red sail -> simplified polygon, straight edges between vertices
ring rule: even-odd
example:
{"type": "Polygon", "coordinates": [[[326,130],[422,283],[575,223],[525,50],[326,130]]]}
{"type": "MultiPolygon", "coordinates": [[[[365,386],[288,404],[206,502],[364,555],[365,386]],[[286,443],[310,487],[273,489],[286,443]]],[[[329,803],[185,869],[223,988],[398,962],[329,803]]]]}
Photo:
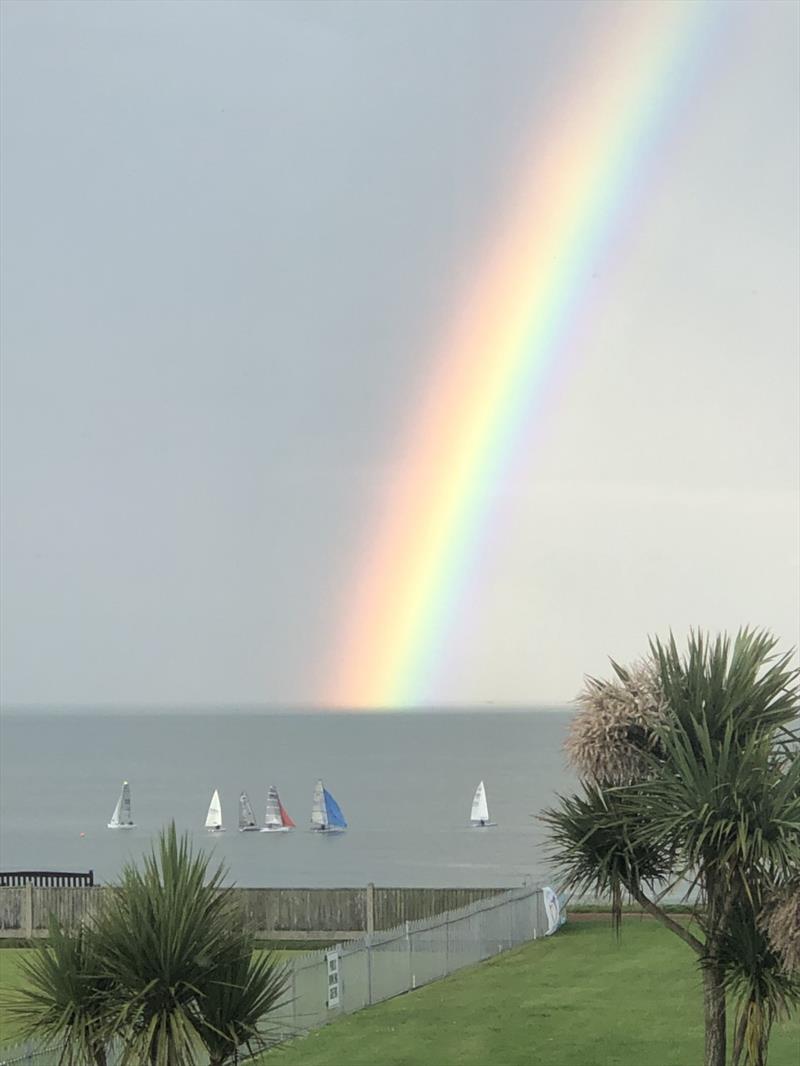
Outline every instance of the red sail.
{"type": "Polygon", "coordinates": [[[281,803],[279,802],[280,813],[283,825],[289,827],[296,827],[295,824],[281,803]]]}

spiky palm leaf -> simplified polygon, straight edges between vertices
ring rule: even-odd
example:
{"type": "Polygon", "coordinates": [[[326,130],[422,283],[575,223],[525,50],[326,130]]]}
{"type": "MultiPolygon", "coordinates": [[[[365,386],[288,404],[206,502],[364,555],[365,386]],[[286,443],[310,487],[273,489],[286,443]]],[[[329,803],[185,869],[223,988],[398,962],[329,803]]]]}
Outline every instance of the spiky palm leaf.
{"type": "Polygon", "coordinates": [[[211,1066],[219,1066],[236,1059],[240,1048],[245,1046],[250,1053],[262,1050],[274,1042],[268,1027],[268,1016],[285,1001],[290,979],[290,970],[271,953],[253,951],[251,937],[241,937],[240,949],[226,964],[218,969],[213,980],[208,985],[200,1003],[203,1022],[202,1038],[210,1056],[211,1066]]]}
{"type": "Polygon", "coordinates": [[[209,876],[209,858],[194,854],[186,835],[178,838],[174,825],[161,834],[156,849],[145,859],[141,870],[132,864],[125,867],[118,890],[98,918],[96,929],[97,947],[114,987],[112,1029],[121,1036],[125,1047],[123,1064],[159,1066],[193,1066],[202,1046],[203,1018],[199,1003],[205,991],[228,964],[239,943],[235,933],[241,923],[230,896],[222,886],[225,871],[221,866],[209,876]]]}
{"type": "Polygon", "coordinates": [[[689,635],[686,655],[681,655],[673,634],[665,642],[655,638],[650,641],[651,653],[659,675],[661,687],[672,718],[685,726],[694,718],[703,717],[713,741],[721,740],[726,727],[732,723],[738,736],[750,735],[755,732],[768,732],[775,736],[785,729],[790,731],[797,714],[797,671],[791,668],[792,653],[774,654],[778,641],[769,632],[740,629],[733,641],[726,635],[719,635],[713,641],[700,630],[689,635]]]}
{"type": "Polygon", "coordinates": [[[765,1066],[768,1041],[773,1023],[782,1016],[787,1016],[800,997],[800,974],[792,974],[783,967],[781,957],[774,951],[767,934],[757,919],[762,908],[761,891],[754,885],[752,899],[740,894],[728,917],[718,945],[718,957],[725,974],[725,987],[737,1003],[735,1026],[736,1038],[732,1066],[736,1066],[742,1053],[748,1066],[765,1066]]]}
{"type": "Polygon", "coordinates": [[[684,866],[714,878],[721,885],[728,877],[737,879],[746,893],[752,880],[767,872],[772,880],[789,878],[800,860],[800,763],[784,768],[774,756],[773,740],[766,734],[737,738],[732,725],[727,725],[721,738],[714,744],[705,721],[693,721],[686,727],[676,724],[660,738],[664,758],[658,772],[641,785],[635,797],[623,800],[645,844],[668,849],[684,866]]]}
{"type": "Polygon", "coordinates": [[[672,857],[664,848],[646,841],[634,814],[639,788],[634,786],[605,789],[590,783],[584,783],[581,796],[559,797],[560,806],[543,811],[540,818],[549,829],[548,849],[561,886],[567,892],[611,897],[614,926],[619,928],[623,892],[633,893],[644,886],[651,887],[663,881],[673,869],[672,857]]]}
{"type": "Polygon", "coordinates": [[[102,1066],[106,1064],[106,1034],[112,982],[104,973],[91,932],[82,926],[73,934],[66,933],[51,916],[48,942],[38,947],[33,955],[23,960],[20,965],[23,981],[20,986],[4,995],[4,1012],[15,1022],[20,1035],[43,1044],[64,1044],[61,1066],[82,1066],[86,1063],[102,1066]]]}

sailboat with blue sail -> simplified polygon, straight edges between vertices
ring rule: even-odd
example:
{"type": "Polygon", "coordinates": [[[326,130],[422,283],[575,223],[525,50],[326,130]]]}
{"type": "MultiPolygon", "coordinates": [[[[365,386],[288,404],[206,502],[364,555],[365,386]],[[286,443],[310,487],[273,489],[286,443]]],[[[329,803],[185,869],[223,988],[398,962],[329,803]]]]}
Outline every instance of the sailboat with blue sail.
{"type": "Polygon", "coordinates": [[[347,823],[338,804],[329,791],[325,788],[322,780],[318,780],[314,792],[311,819],[311,831],[330,832],[344,832],[347,828],[347,823]]]}

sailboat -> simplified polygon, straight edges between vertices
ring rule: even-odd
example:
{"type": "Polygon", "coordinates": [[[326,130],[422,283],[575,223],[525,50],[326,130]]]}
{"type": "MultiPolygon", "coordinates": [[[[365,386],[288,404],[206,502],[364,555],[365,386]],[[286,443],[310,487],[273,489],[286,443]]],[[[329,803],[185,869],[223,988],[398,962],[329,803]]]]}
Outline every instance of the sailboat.
{"type": "Polygon", "coordinates": [[[473,799],[470,818],[472,827],[476,828],[495,827],[497,823],[490,820],[484,782],[481,780],[477,788],[473,799]]]}
{"type": "Polygon", "coordinates": [[[246,792],[243,791],[240,795],[239,800],[239,827],[239,832],[258,831],[258,827],[252,807],[246,792]]]}
{"type": "Polygon", "coordinates": [[[315,831],[330,832],[341,832],[347,829],[347,824],[342,812],[334,798],[324,787],[322,780],[318,780],[314,792],[311,820],[311,829],[315,831]]]}
{"type": "Polygon", "coordinates": [[[295,826],[295,824],[282,804],[276,786],[270,785],[268,792],[265,816],[265,824],[261,831],[270,833],[291,831],[295,826]]]}
{"type": "Polygon", "coordinates": [[[124,781],[122,787],[121,792],[107,827],[110,829],[131,829],[135,828],[135,824],[132,819],[131,808],[130,787],[128,782],[124,781]]]}
{"type": "Polygon", "coordinates": [[[226,830],[222,823],[222,819],[221,804],[218,791],[215,789],[209,806],[205,824],[206,829],[210,832],[221,832],[226,830]]]}

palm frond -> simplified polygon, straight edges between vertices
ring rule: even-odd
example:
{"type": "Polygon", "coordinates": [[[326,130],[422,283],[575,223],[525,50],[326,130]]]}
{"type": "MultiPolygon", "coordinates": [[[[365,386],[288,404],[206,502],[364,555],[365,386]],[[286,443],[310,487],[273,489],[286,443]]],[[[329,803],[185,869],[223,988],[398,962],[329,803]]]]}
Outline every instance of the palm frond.
{"type": "Polygon", "coordinates": [[[210,1056],[211,1066],[220,1066],[235,1056],[239,1048],[244,1046],[251,1052],[263,1050],[273,1042],[268,1025],[268,1016],[285,1002],[290,980],[290,971],[273,953],[253,951],[250,937],[245,937],[242,941],[240,953],[233,955],[225,965],[220,967],[208,985],[200,1002],[203,1024],[202,1038],[210,1056]]]}
{"type": "Polygon", "coordinates": [[[63,1066],[78,1066],[87,1063],[105,1066],[107,1026],[111,1002],[112,982],[105,972],[91,931],[81,926],[74,934],[66,933],[51,916],[48,942],[38,946],[33,955],[20,962],[22,981],[17,988],[3,994],[3,1008],[9,1019],[13,1019],[20,1035],[45,1045],[64,1043],[63,1066]]]}

